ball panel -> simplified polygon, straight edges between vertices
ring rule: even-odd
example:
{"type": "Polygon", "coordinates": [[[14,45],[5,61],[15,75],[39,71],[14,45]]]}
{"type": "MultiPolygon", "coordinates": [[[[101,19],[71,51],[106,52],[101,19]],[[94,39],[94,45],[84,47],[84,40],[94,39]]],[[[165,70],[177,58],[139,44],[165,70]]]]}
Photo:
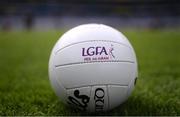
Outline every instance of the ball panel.
{"type": "Polygon", "coordinates": [[[92,86],[91,94],[90,103],[89,111],[92,112],[100,112],[108,110],[108,97],[107,86],[105,85],[98,85],[96,86],[92,86]]]}
{"type": "Polygon", "coordinates": [[[128,97],[129,97],[133,90],[135,85],[135,81],[138,79],[135,78],[131,80],[128,86],[128,92],[127,93],[128,97]]]}
{"type": "Polygon", "coordinates": [[[132,78],[134,78],[134,75],[133,77],[131,76],[135,69],[133,68],[135,68],[133,63],[109,62],[110,63],[106,62],[102,63],[101,62],[97,63],[91,63],[81,64],[71,65],[56,67],[56,70],[58,82],[61,82],[65,88],[71,88],[87,86],[95,85],[108,84],[127,85],[128,85],[132,78]]]}
{"type": "Polygon", "coordinates": [[[67,100],[68,98],[67,103],[71,106],[73,106],[77,108],[82,111],[87,111],[88,106],[89,108],[90,101],[90,97],[91,87],[89,86],[87,87],[83,87],[72,89],[67,89],[67,100]]]}
{"type": "Polygon", "coordinates": [[[99,41],[86,42],[74,44],[63,49],[57,52],[55,56],[54,63],[57,66],[62,66],[67,64],[76,63],[86,62],[103,61],[114,61],[135,62],[135,56],[132,55],[134,55],[130,48],[119,43],[114,42],[110,42],[102,41],[99,40],[99,41]]]}
{"type": "MultiPolygon", "coordinates": [[[[54,57],[51,57],[49,63],[49,76],[52,88],[53,88],[57,96],[58,95],[64,103],[65,101],[66,103],[67,99],[66,90],[62,84],[62,83],[58,81],[58,78],[56,72],[56,68],[55,68],[53,63],[54,59],[54,57]]],[[[54,56],[53,52],[51,55],[52,56],[54,56]]]]}
{"type": "Polygon", "coordinates": [[[114,108],[118,106],[122,103],[127,99],[127,96],[128,86],[124,86],[112,85],[108,85],[108,89],[109,103],[109,109],[110,109],[114,108]]]}

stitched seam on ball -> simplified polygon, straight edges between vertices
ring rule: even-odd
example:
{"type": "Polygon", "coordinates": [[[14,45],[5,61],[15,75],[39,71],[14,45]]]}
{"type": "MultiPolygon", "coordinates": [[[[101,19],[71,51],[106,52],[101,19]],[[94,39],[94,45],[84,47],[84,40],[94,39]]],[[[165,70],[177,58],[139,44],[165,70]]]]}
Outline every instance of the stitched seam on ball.
{"type": "Polygon", "coordinates": [[[125,44],[114,41],[104,40],[87,40],[89,41],[84,41],[73,43],[63,47],[64,48],[58,49],[55,53],[55,54],[64,49],[67,47],[81,43],[90,42],[100,42],[98,41],[103,42],[110,42],[119,44],[129,48],[132,49],[132,48],[125,44]]]}
{"type": "Polygon", "coordinates": [[[107,84],[106,86],[107,93],[108,103],[108,108],[107,108],[109,111],[110,107],[110,102],[109,89],[107,84]]]}
{"type": "Polygon", "coordinates": [[[90,85],[85,85],[77,86],[69,88],[67,88],[65,87],[66,90],[75,89],[84,88],[82,87],[87,87],[100,86],[105,86],[109,85],[116,86],[128,87],[128,85],[118,84],[94,84],[90,85]]]}
{"type": "Polygon", "coordinates": [[[98,61],[84,62],[79,62],[69,63],[57,65],[54,66],[57,67],[58,67],[70,65],[84,64],[100,63],[118,63],[116,62],[123,63],[121,62],[128,63],[135,63],[132,61],[123,61],[117,60],[113,60],[111,61],[98,61]]]}

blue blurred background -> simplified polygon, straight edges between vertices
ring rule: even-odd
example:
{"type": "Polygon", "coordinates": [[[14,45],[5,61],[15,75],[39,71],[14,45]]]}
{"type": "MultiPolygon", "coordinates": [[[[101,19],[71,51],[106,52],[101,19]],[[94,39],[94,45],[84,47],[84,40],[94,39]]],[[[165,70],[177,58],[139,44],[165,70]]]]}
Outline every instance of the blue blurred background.
{"type": "Polygon", "coordinates": [[[49,30],[68,29],[81,24],[88,23],[101,23],[109,25],[118,28],[139,28],[160,29],[171,28],[175,29],[180,27],[180,2],[175,0],[23,0],[25,1],[17,0],[0,0],[0,29],[8,31],[9,30],[22,30],[26,29],[41,30],[49,30]]]}

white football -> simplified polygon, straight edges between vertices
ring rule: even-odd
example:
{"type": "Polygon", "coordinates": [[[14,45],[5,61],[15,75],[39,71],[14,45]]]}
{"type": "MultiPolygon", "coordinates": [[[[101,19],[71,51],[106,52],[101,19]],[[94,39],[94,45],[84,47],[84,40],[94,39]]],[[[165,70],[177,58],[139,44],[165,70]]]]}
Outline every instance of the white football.
{"type": "Polygon", "coordinates": [[[95,112],[106,111],[118,106],[122,103],[128,98],[132,91],[134,87],[135,81],[137,77],[137,65],[136,56],[133,48],[125,36],[114,28],[105,25],[99,24],[84,24],[76,27],[70,30],[60,37],[53,49],[50,57],[49,66],[49,75],[52,86],[56,94],[60,97],[62,101],[79,109],[82,111],[95,112]]]}

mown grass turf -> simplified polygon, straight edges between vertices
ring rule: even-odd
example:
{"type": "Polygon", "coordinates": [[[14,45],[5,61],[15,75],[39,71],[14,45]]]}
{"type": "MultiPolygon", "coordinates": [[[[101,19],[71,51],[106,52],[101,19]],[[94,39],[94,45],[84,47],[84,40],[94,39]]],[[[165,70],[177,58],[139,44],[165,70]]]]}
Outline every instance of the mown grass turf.
{"type": "MultiPolygon", "coordinates": [[[[88,115],[84,113],[77,112],[72,109],[70,109],[62,103],[54,93],[50,85],[48,77],[48,61],[51,50],[53,46],[62,33],[61,31],[52,32],[0,32],[0,115],[88,115]]],[[[139,66],[139,78],[134,91],[128,100],[120,106],[115,109],[101,115],[180,115],[180,31],[150,31],[146,30],[144,31],[125,31],[124,33],[130,40],[135,49],[137,55],[139,66]]]]}

